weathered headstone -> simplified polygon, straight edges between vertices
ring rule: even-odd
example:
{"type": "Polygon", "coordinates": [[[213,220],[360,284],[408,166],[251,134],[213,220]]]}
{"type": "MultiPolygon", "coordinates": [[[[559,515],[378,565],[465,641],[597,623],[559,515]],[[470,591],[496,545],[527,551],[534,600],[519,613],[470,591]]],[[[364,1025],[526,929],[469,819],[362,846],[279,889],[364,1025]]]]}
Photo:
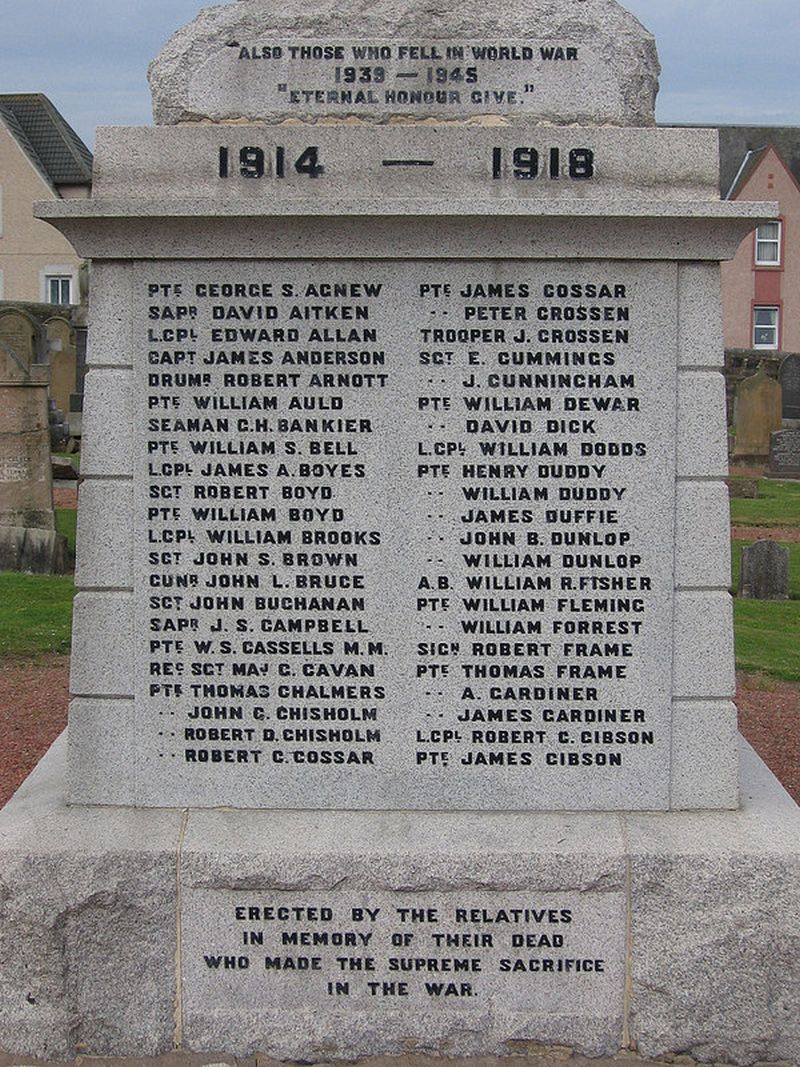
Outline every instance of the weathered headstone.
{"type": "Polygon", "coordinates": [[[76,340],[75,331],[71,322],[62,315],[51,317],[45,324],[48,344],[48,359],[50,370],[50,395],[59,411],[67,418],[69,413],[71,396],[76,391],[76,340]]]}
{"type": "Polygon", "coordinates": [[[33,363],[37,361],[37,324],[25,311],[15,308],[0,309],[0,351],[13,355],[13,362],[6,359],[2,369],[6,381],[11,376],[15,380],[26,380],[27,372],[33,363]]]}
{"type": "Polygon", "coordinates": [[[726,479],[731,499],[738,498],[756,499],[759,495],[759,479],[755,478],[745,478],[733,476],[726,479]]]}
{"type": "Polygon", "coordinates": [[[770,444],[769,466],[766,473],[768,477],[780,479],[795,479],[800,478],[800,429],[785,429],[771,433],[770,444]]]}
{"type": "Polygon", "coordinates": [[[770,540],[757,540],[753,545],[742,547],[739,592],[740,596],[748,599],[771,600],[786,600],[789,596],[789,554],[788,549],[770,540]]]}
{"type": "Polygon", "coordinates": [[[739,383],[736,389],[734,416],[735,439],[733,458],[740,459],[745,457],[755,460],[765,461],[769,455],[771,433],[782,428],[782,395],[781,384],[766,374],[762,365],[756,374],[739,383]]]}
{"type": "Polygon", "coordinates": [[[455,1057],[567,1044],[582,1053],[696,1053],[706,1059],[798,1058],[793,1019],[799,966],[785,929],[798,910],[798,820],[768,780],[739,813],[723,397],[717,264],[774,205],[719,203],[715,134],[653,128],[656,59],[651,35],[611,0],[433,11],[423,4],[323,10],[243,1],[204,12],[166,46],[150,73],[159,128],[99,132],[93,200],[43,207],[93,266],[69,742],[69,810],[32,796],[12,809],[0,876],[5,911],[0,1040],[28,1054],[149,1054],[173,1049],[311,1060],[424,1050],[455,1057]],[[23,996],[37,974],[36,1004],[23,996]]]}
{"type": "Polygon", "coordinates": [[[785,357],[781,363],[779,373],[779,379],[782,390],[782,417],[785,423],[795,423],[797,428],[800,424],[800,355],[790,354],[785,357]]]}
{"type": "Polygon", "coordinates": [[[34,573],[58,573],[64,570],[66,559],[66,542],[56,531],[52,495],[46,368],[28,365],[0,340],[0,570],[30,571],[34,573]]]}

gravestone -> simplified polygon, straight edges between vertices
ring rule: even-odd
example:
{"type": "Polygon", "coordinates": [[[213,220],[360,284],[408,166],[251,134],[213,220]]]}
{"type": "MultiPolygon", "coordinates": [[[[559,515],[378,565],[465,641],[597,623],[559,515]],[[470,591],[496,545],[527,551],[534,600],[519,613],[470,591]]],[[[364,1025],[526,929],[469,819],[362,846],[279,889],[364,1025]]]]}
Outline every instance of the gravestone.
{"type": "Polygon", "coordinates": [[[150,70],[158,127],[99,131],[92,200],[39,206],[93,265],[66,790],[58,748],[0,821],[5,926],[0,928],[0,1047],[29,1055],[147,1055],[173,1050],[312,1061],[406,1052],[477,1056],[566,1046],[587,1055],[686,1053],[715,1060],[796,1059],[798,964],[790,924],[798,909],[798,812],[750,754],[739,807],[718,264],[774,206],[719,202],[715,133],[654,128],[657,63],[652,36],[612,0],[522,3],[437,13],[421,5],[330,10],[243,0],[205,11],[169,42],[150,70]]]}
{"type": "Polygon", "coordinates": [[[48,344],[48,359],[50,367],[50,395],[59,411],[67,418],[70,408],[70,399],[76,388],[76,337],[72,322],[60,315],[49,318],[45,324],[48,344]]]}
{"type": "Polygon", "coordinates": [[[756,499],[759,495],[759,479],[755,478],[730,477],[726,480],[728,487],[730,499],[739,498],[756,499]]]}
{"type": "MultiPolygon", "coordinates": [[[[56,531],[52,495],[46,367],[27,364],[26,353],[21,358],[0,340],[0,571],[24,571],[47,574],[63,572],[66,561],[66,542],[56,531]]],[[[18,334],[16,338],[18,345],[22,337],[18,334]]]]}
{"type": "Polygon", "coordinates": [[[25,374],[32,364],[39,361],[37,357],[37,341],[38,327],[35,321],[23,310],[15,308],[0,309],[0,344],[7,353],[13,353],[14,360],[13,365],[6,360],[4,371],[5,376],[11,375],[14,380],[24,380],[25,374]]]}
{"type": "Polygon", "coordinates": [[[753,545],[742,547],[739,593],[742,598],[765,600],[786,600],[789,596],[789,554],[788,549],[770,540],[758,540],[753,545]]]}
{"type": "Polygon", "coordinates": [[[766,472],[767,477],[782,479],[795,479],[800,478],[800,429],[785,429],[771,433],[770,446],[769,466],[766,472]]]}
{"type": "Polygon", "coordinates": [[[795,424],[794,428],[800,427],[800,355],[792,354],[785,357],[781,363],[779,373],[779,379],[782,390],[782,416],[784,423],[795,424]]]}
{"type": "Polygon", "coordinates": [[[733,459],[747,458],[758,461],[766,461],[770,450],[770,434],[782,427],[782,394],[781,385],[767,374],[762,364],[756,374],[737,384],[734,411],[735,442],[733,452],[733,459]]]}

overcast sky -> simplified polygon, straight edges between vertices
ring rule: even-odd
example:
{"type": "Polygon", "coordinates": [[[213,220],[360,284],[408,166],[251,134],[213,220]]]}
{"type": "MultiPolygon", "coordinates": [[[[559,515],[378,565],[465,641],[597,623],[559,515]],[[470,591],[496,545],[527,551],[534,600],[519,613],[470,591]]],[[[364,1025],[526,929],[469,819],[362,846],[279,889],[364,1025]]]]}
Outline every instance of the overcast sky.
{"type": "MultiPolygon", "coordinates": [[[[0,42],[0,92],[39,91],[46,93],[91,148],[97,125],[137,125],[151,123],[146,67],[173,31],[190,20],[205,5],[199,0],[0,0],[3,32],[0,42]]],[[[655,34],[663,67],[657,117],[662,122],[800,125],[800,80],[797,76],[797,55],[800,48],[800,0],[627,0],[626,6],[655,34]]]]}

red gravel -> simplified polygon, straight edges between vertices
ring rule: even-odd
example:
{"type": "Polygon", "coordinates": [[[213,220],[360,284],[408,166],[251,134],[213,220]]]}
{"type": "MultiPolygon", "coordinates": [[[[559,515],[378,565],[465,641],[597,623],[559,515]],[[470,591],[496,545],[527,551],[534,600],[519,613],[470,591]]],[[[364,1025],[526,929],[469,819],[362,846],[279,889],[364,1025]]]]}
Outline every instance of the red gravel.
{"type": "Polygon", "coordinates": [[[32,663],[15,658],[0,658],[0,735],[3,739],[2,759],[0,759],[0,807],[4,804],[23,781],[67,724],[69,658],[65,656],[51,656],[32,663]]]}
{"type": "MultiPolygon", "coordinates": [[[[69,658],[54,656],[32,664],[15,658],[0,659],[0,736],[6,740],[0,766],[0,807],[7,801],[66,725],[69,658]]],[[[759,675],[738,674],[738,698],[740,729],[797,802],[800,803],[800,684],[781,683],[759,675]]]]}
{"type": "Polygon", "coordinates": [[[731,535],[733,539],[746,541],[767,540],[788,543],[800,542],[800,527],[749,527],[737,526],[731,528],[731,535]]]}
{"type": "Polygon", "coordinates": [[[57,487],[53,489],[53,500],[55,508],[66,509],[73,509],[77,508],[77,503],[78,491],[76,482],[75,487],[67,487],[61,488],[57,487]]]}
{"type": "Polygon", "coordinates": [[[796,801],[800,805],[800,684],[783,682],[758,674],[746,674],[739,672],[737,676],[737,702],[739,710],[739,725],[742,733],[796,801]]]}

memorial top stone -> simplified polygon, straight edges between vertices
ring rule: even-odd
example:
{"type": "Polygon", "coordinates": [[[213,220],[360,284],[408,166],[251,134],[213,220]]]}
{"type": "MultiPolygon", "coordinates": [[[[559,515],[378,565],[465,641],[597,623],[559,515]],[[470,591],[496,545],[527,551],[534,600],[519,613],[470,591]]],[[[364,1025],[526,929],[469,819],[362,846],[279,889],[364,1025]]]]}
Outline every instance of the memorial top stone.
{"type": "Polygon", "coordinates": [[[398,4],[384,0],[371,3],[292,0],[278,7],[260,0],[239,0],[231,4],[203,9],[193,21],[173,35],[149,69],[155,123],[251,120],[277,123],[288,119],[378,122],[427,119],[628,126],[653,126],[659,69],[654,37],[615,0],[511,0],[500,7],[462,4],[438,10],[419,0],[398,4]]]}

